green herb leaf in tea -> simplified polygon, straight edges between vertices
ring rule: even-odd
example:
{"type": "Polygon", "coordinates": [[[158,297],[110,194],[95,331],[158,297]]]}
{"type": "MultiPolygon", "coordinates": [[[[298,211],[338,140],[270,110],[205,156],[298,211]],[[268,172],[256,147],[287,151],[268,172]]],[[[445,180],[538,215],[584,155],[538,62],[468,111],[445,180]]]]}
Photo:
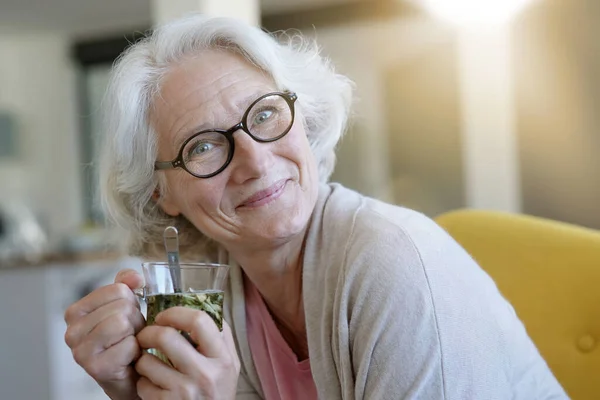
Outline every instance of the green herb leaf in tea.
{"type": "MultiPolygon", "coordinates": [[[[195,292],[190,290],[189,292],[179,293],[159,294],[148,296],[146,300],[147,304],[147,325],[154,325],[156,317],[159,313],[169,308],[179,306],[186,307],[206,312],[212,319],[221,332],[223,327],[223,319],[222,315],[224,294],[223,291],[207,291],[195,292]]],[[[149,353],[153,354],[166,363],[171,365],[167,357],[156,349],[149,349],[149,353]]],[[[188,334],[188,341],[191,341],[188,334]]]]}

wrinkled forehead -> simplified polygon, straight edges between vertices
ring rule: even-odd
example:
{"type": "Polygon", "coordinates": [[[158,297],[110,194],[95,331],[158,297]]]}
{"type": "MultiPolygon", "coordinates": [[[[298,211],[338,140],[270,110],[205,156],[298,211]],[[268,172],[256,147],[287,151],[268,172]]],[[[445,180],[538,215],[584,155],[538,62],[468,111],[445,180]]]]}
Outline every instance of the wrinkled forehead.
{"type": "Polygon", "coordinates": [[[274,88],[274,82],[270,75],[250,62],[246,58],[239,54],[223,50],[206,50],[199,54],[186,57],[169,68],[161,80],[159,101],[172,99],[181,100],[182,96],[192,96],[200,100],[207,101],[224,94],[233,102],[240,103],[238,97],[243,97],[245,88],[259,87],[274,88]]]}
{"type": "Polygon", "coordinates": [[[158,94],[154,99],[150,113],[151,121],[160,135],[174,136],[189,135],[203,126],[216,127],[240,118],[247,107],[259,96],[275,89],[275,83],[269,74],[253,65],[242,56],[228,51],[210,50],[194,56],[187,57],[170,68],[162,78],[158,94]]]}

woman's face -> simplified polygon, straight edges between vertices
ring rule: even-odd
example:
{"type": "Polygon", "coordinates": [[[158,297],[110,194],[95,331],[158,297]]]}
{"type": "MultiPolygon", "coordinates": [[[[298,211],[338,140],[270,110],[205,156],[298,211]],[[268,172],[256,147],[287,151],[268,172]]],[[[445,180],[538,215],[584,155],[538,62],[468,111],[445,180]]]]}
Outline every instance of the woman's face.
{"type": "MultiPolygon", "coordinates": [[[[292,129],[283,138],[271,143],[258,143],[242,130],[234,132],[235,152],[231,163],[218,175],[204,179],[196,178],[182,169],[164,170],[166,181],[166,192],[160,204],[164,211],[171,216],[182,214],[202,232],[222,244],[231,251],[237,247],[246,248],[262,247],[282,244],[304,231],[314,207],[318,191],[318,180],[316,164],[310,148],[298,109],[292,129]]],[[[151,120],[158,134],[158,161],[168,161],[176,158],[182,142],[198,131],[212,128],[227,129],[240,122],[245,111],[252,102],[262,95],[276,90],[272,79],[238,55],[223,51],[210,51],[197,58],[190,58],[174,66],[162,81],[161,92],[156,97],[151,113],[151,120]]]]}

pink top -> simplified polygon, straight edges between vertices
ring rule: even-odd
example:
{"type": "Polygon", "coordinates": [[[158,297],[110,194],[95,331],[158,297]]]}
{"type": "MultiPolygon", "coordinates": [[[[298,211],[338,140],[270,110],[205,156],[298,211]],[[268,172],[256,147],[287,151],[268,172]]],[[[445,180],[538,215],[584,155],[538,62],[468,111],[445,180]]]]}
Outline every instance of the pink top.
{"type": "Polygon", "coordinates": [[[318,398],[310,367],[309,359],[298,361],[297,357],[282,336],[270,314],[259,292],[249,279],[244,277],[247,329],[248,340],[253,360],[262,388],[266,400],[292,400],[296,399],[309,400],[318,398]]]}

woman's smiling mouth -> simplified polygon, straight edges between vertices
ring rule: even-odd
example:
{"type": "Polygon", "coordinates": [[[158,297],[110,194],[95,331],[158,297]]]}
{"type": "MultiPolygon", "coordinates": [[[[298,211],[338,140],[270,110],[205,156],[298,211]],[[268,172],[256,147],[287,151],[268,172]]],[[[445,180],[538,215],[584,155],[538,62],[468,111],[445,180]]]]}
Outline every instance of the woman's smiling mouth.
{"type": "Polygon", "coordinates": [[[270,203],[274,201],[280,197],[284,190],[289,179],[283,179],[276,182],[272,185],[265,189],[259,191],[244,200],[236,209],[245,208],[256,208],[270,203]]]}

